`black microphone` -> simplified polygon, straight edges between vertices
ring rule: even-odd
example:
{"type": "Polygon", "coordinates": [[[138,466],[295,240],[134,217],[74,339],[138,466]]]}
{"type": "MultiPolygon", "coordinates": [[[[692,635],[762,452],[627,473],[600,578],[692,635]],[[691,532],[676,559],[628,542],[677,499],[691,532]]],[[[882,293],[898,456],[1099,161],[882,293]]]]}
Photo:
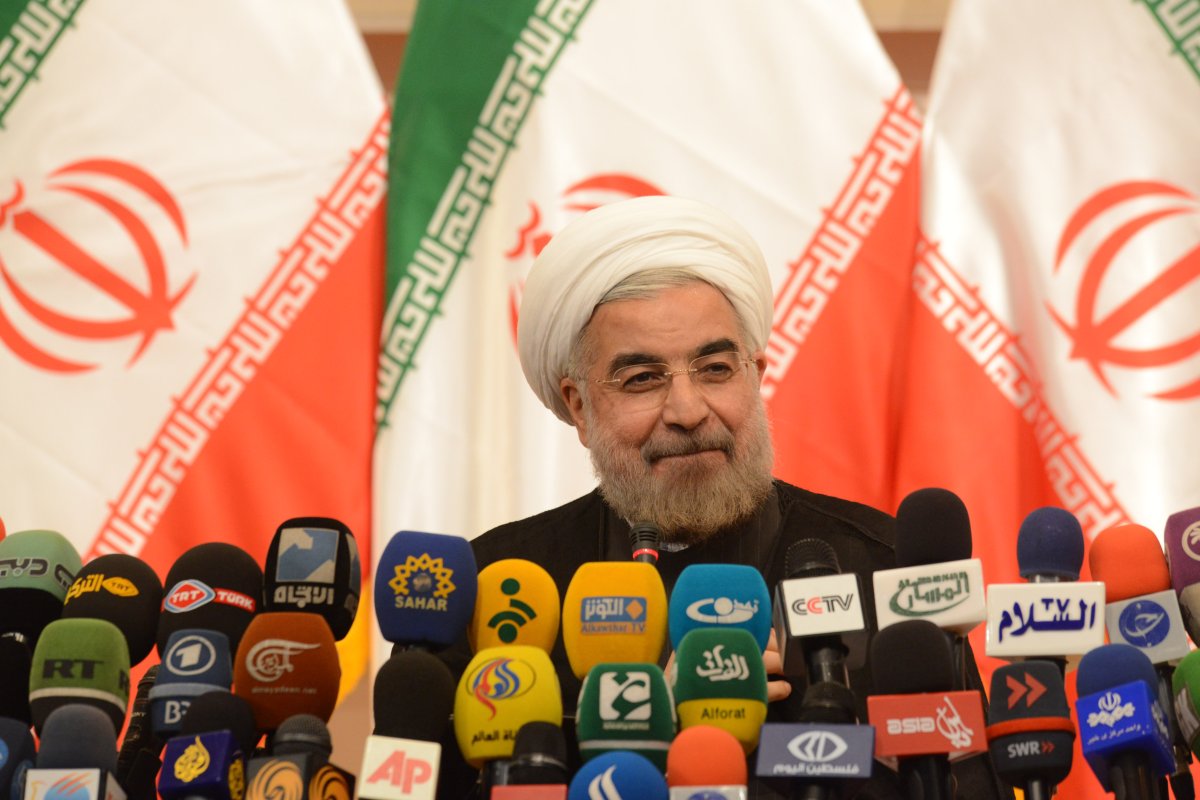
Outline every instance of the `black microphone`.
{"type": "Polygon", "coordinates": [[[137,685],[135,697],[119,752],[115,774],[118,780],[133,797],[154,798],[155,780],[161,764],[159,757],[165,743],[154,734],[150,710],[150,694],[155,684],[160,666],[156,664],[147,669],[137,685]]]}
{"type": "Polygon", "coordinates": [[[213,691],[200,695],[192,700],[181,721],[180,735],[194,735],[220,730],[230,730],[237,740],[241,751],[247,759],[254,755],[260,738],[251,707],[244,699],[227,691],[213,691]]]}
{"type": "Polygon", "coordinates": [[[571,776],[567,766],[567,757],[565,737],[560,726],[545,721],[533,721],[523,724],[516,734],[512,757],[501,762],[502,768],[495,772],[489,800],[520,800],[529,796],[532,786],[544,787],[539,797],[548,796],[553,787],[557,787],[565,798],[571,776]]]}
{"type": "Polygon", "coordinates": [[[1072,764],[1075,733],[1059,664],[1053,661],[1029,660],[1002,666],[992,675],[990,716],[987,731],[990,752],[997,775],[1008,785],[1021,789],[1028,800],[1047,800],[1053,795],[1055,786],[1068,776],[1072,764]]]}
{"type": "Polygon", "coordinates": [[[336,640],[341,640],[349,631],[358,610],[362,581],[362,569],[355,538],[347,526],[336,519],[324,517],[297,517],[285,521],[278,527],[267,552],[264,571],[264,607],[267,612],[295,611],[319,614],[326,620],[336,640]]]}
{"type": "Polygon", "coordinates": [[[157,632],[157,645],[160,656],[165,655],[171,634],[183,629],[203,629],[222,632],[228,639],[230,652],[236,652],[245,631],[261,608],[263,588],[263,573],[255,559],[242,548],[222,542],[208,542],[191,548],[178,557],[168,572],[164,582],[164,599],[157,632]]]}
{"type": "Polygon", "coordinates": [[[629,536],[632,552],[632,560],[652,564],[657,564],[659,556],[659,548],[661,540],[661,532],[656,524],[649,522],[641,522],[632,526],[629,532],[629,536]]]}
{"type": "Polygon", "coordinates": [[[336,800],[354,795],[355,777],[329,762],[333,744],[324,721],[316,715],[304,713],[285,718],[276,728],[271,738],[271,755],[251,759],[247,765],[246,800],[275,800],[279,795],[297,789],[295,800],[336,800]]]}
{"type": "Polygon", "coordinates": [[[33,724],[29,700],[29,687],[33,654],[24,636],[4,634],[0,636],[0,674],[8,678],[0,683],[0,716],[19,720],[29,725],[33,724]]]}
{"type": "Polygon", "coordinates": [[[118,553],[99,556],[82,567],[66,593],[62,618],[92,618],[114,623],[126,639],[131,667],[141,663],[154,647],[163,595],[162,581],[150,566],[136,557],[118,553]]]}

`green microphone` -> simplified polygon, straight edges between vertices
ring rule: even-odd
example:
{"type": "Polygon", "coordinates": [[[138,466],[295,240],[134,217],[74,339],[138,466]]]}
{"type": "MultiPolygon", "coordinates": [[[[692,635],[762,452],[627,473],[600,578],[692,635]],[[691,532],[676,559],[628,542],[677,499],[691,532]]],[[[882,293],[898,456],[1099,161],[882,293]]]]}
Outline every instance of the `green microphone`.
{"type": "Polygon", "coordinates": [[[1180,661],[1174,670],[1172,678],[1172,689],[1175,707],[1180,728],[1190,750],[1195,754],[1200,748],[1200,651],[1194,649],[1180,661]]]}
{"type": "Polygon", "coordinates": [[[671,679],[681,730],[697,725],[708,725],[724,729],[733,735],[748,754],[756,748],[767,710],[767,680],[761,651],[753,635],[746,630],[733,628],[698,628],[687,633],[680,642],[676,652],[671,679]]]}
{"type": "Polygon", "coordinates": [[[130,662],[127,644],[119,629],[112,622],[88,618],[67,618],[51,622],[43,631],[34,651],[30,676],[30,705],[35,729],[41,734],[43,724],[52,712],[62,706],[73,703],[85,704],[103,710],[113,723],[116,733],[123,727],[129,700],[130,676],[130,662]]]}
{"type": "Polygon", "coordinates": [[[606,752],[617,750],[631,751],[645,757],[665,773],[667,753],[676,732],[676,721],[673,699],[662,671],[657,665],[646,663],[600,663],[591,668],[583,682],[577,707],[576,728],[581,756],[585,761],[606,752]]]}

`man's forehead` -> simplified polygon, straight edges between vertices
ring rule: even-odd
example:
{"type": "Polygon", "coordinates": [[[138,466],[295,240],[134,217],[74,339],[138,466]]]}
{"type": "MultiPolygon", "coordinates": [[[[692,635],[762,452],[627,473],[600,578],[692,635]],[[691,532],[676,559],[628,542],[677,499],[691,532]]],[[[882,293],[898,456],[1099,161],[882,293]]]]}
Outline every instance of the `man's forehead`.
{"type": "Polygon", "coordinates": [[[733,307],[721,292],[707,284],[666,291],[652,297],[616,300],[598,308],[588,326],[594,355],[600,363],[609,363],[618,359],[627,363],[643,361],[670,361],[684,357],[693,358],[715,352],[740,348],[742,336],[733,307]]]}

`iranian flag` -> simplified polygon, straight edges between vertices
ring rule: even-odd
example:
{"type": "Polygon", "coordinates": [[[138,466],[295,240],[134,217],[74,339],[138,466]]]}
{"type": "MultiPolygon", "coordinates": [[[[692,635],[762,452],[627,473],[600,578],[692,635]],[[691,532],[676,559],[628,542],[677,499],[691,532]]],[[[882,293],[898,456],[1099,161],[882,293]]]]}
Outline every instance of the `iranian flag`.
{"type": "Polygon", "coordinates": [[[574,431],[541,406],[522,378],[514,342],[523,282],[535,255],[566,223],[599,204],[650,194],[671,194],[707,201],[742,222],[764,248],[776,289],[776,319],[764,386],[778,451],[777,475],[802,485],[883,506],[891,505],[893,396],[902,327],[915,299],[907,287],[916,228],[919,121],[910,99],[857,3],[810,2],[700,3],[682,1],[428,3],[418,7],[396,98],[390,172],[388,278],[378,414],[376,532],[385,538],[403,527],[473,537],[495,525],[551,508],[590,490],[596,482],[574,431]]]}
{"type": "MultiPolygon", "coordinates": [[[[1193,2],[991,0],[956,4],[944,32],[931,90],[923,170],[922,232],[913,281],[921,310],[912,317],[910,379],[902,404],[904,423],[897,478],[901,490],[939,482],[961,494],[972,514],[976,545],[988,582],[1016,580],[1015,540],[1021,519],[1038,505],[1059,505],[1076,513],[1089,537],[1125,520],[1162,532],[1167,515],[1197,505],[1200,484],[1195,455],[1200,449],[1200,196],[1200,18],[1193,2]]],[[[1079,759],[1064,796],[1099,795],[1099,785],[1079,759]]]]}
{"type": "Polygon", "coordinates": [[[200,4],[130,0],[28,1],[0,7],[0,441],[0,515],[9,531],[45,527],[64,533],[86,557],[118,551],[145,559],[162,577],[183,550],[205,541],[232,541],[261,562],[277,525],[291,516],[328,515],[346,522],[365,548],[370,539],[372,416],[383,271],[383,211],[388,125],[383,95],[356,28],[340,0],[279,4],[222,0],[200,4]]]}

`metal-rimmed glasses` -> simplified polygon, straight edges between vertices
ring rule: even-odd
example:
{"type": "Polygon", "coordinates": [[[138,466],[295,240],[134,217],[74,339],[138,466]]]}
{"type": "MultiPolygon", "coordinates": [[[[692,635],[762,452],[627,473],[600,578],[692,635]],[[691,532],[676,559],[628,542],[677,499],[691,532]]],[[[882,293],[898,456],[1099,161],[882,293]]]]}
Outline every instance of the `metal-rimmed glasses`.
{"type": "Polygon", "coordinates": [[[737,351],[723,351],[698,357],[692,360],[686,368],[673,370],[665,363],[645,363],[629,365],[615,370],[608,379],[595,379],[595,383],[619,394],[631,410],[646,409],[660,406],[664,403],[674,376],[687,374],[696,388],[702,393],[706,394],[727,384],[747,366],[753,363],[753,359],[745,358],[737,351]]]}

